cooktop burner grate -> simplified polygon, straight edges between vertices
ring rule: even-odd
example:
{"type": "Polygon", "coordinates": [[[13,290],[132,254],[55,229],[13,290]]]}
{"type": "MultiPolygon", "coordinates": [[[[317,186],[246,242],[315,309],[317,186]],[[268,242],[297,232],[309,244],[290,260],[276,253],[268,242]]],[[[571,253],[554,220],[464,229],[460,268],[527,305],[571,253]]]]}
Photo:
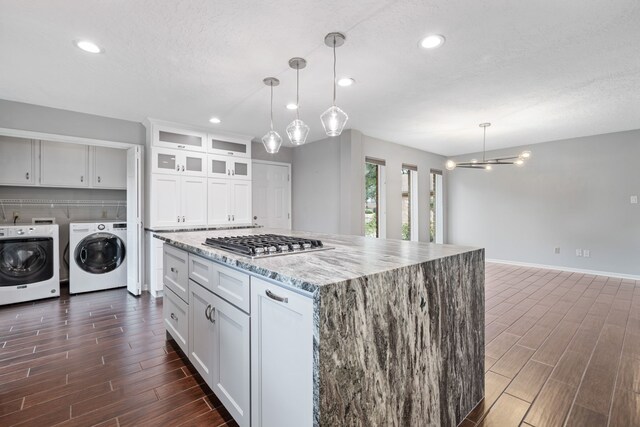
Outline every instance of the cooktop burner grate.
{"type": "Polygon", "coordinates": [[[237,236],[229,237],[207,238],[204,245],[225,250],[245,256],[255,258],[303,253],[332,249],[331,247],[325,247],[320,240],[272,234],[263,234],[259,235],[237,236]]]}

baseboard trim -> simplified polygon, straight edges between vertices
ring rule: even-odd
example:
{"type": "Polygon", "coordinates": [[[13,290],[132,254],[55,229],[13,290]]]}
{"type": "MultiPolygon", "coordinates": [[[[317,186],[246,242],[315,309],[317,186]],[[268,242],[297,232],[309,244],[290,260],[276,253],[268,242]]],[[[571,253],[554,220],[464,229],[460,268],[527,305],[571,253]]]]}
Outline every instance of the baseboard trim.
{"type": "Polygon", "coordinates": [[[546,269],[550,270],[572,272],[616,278],[635,280],[640,280],[640,276],[620,273],[600,271],[583,269],[560,266],[548,265],[515,261],[495,259],[486,259],[486,262],[510,265],[546,269]]]}

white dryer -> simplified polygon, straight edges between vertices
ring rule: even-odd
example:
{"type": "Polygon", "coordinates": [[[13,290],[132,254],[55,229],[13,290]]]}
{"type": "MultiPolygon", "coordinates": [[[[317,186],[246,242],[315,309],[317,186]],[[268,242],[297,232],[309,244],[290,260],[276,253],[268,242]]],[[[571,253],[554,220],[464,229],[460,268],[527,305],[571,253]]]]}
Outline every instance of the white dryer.
{"type": "Polygon", "coordinates": [[[69,256],[69,281],[70,293],[79,293],[127,286],[127,269],[126,244],[127,224],[120,222],[110,222],[92,223],[70,223],[69,256]]]}
{"type": "Polygon", "coordinates": [[[45,298],[60,296],[59,270],[59,230],[57,224],[47,225],[13,225],[0,227],[0,305],[9,304],[45,298]]]}

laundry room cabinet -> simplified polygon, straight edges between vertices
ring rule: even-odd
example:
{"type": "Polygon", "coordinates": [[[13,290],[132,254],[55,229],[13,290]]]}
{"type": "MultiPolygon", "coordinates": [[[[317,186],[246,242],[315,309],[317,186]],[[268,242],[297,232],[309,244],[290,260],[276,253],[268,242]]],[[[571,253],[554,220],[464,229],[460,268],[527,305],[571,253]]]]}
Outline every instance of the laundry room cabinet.
{"type": "Polygon", "coordinates": [[[59,187],[72,187],[76,188],[89,187],[90,183],[89,174],[89,147],[85,145],[64,143],[48,141],[40,141],[40,185],[44,186],[59,187]]]}
{"type": "Polygon", "coordinates": [[[115,189],[126,189],[127,167],[127,151],[123,149],[119,149],[103,147],[90,147],[90,155],[93,161],[92,186],[96,188],[115,189]]]}
{"type": "Polygon", "coordinates": [[[19,186],[35,184],[35,177],[34,173],[35,165],[35,141],[21,138],[17,138],[4,136],[0,136],[0,185],[14,185],[19,186]]]}
{"type": "Polygon", "coordinates": [[[182,225],[199,226],[207,224],[207,179],[198,177],[185,177],[170,175],[153,174],[151,184],[152,192],[150,212],[151,222],[154,226],[159,227],[182,225]]]}

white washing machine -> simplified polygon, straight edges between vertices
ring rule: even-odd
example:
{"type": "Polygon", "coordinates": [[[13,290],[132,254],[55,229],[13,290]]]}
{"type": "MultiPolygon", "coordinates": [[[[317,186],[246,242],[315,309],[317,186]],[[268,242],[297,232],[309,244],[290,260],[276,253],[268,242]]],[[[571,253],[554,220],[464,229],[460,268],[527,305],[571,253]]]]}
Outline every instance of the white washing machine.
{"type": "Polygon", "coordinates": [[[88,222],[70,223],[69,256],[69,281],[70,293],[79,293],[127,286],[127,268],[126,245],[127,224],[122,222],[104,222],[98,223],[88,222]]]}
{"type": "Polygon", "coordinates": [[[51,297],[59,297],[60,293],[59,272],[59,232],[58,225],[51,224],[49,225],[13,225],[0,227],[0,305],[9,304],[51,297]]]}

